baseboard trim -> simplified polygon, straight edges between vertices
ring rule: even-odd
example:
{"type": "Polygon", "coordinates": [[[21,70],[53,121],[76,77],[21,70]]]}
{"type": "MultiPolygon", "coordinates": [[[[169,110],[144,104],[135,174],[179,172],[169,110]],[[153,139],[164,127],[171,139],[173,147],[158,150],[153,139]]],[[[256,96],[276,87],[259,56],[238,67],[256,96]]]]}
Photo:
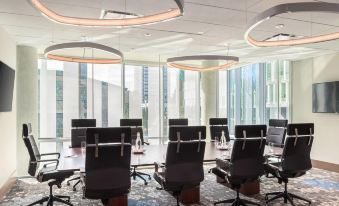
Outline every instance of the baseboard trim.
{"type": "Polygon", "coordinates": [[[4,184],[0,189],[0,200],[1,202],[9,190],[13,187],[16,182],[15,172],[13,172],[10,177],[4,184]]]}
{"type": "Polygon", "coordinates": [[[338,164],[330,163],[322,161],[316,160],[312,160],[312,163],[313,167],[326,170],[339,173],[339,166],[338,164]]]}

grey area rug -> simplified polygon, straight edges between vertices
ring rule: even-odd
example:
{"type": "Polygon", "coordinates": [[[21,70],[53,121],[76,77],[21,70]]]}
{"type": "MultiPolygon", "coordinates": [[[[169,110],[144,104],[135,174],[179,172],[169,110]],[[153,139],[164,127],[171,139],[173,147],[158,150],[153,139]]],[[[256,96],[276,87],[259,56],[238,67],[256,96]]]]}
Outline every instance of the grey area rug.
{"type": "MultiPolygon", "coordinates": [[[[289,192],[296,193],[313,201],[312,205],[335,206],[339,206],[339,174],[318,169],[313,169],[308,173],[300,178],[291,179],[289,185],[289,192]]],[[[129,206],[165,206],[176,205],[176,199],[165,191],[155,189],[159,185],[153,180],[146,186],[138,178],[136,181],[132,180],[132,187],[129,196],[129,206]]],[[[2,206],[23,206],[31,203],[48,194],[48,185],[39,183],[33,179],[23,179],[17,181],[15,185],[9,192],[0,204],[2,206]]],[[[201,186],[201,199],[200,203],[194,205],[211,206],[214,202],[235,197],[235,192],[224,186],[216,183],[215,175],[206,172],[204,181],[201,186]]],[[[70,186],[63,185],[62,189],[54,188],[54,193],[61,195],[70,195],[72,203],[76,206],[92,206],[101,205],[101,201],[83,199],[80,187],[77,192],[73,192],[70,186]]],[[[273,178],[267,178],[263,177],[261,185],[261,194],[251,197],[244,197],[264,205],[264,194],[270,192],[283,191],[283,185],[278,184],[277,180],[273,178]]],[[[275,206],[284,205],[282,198],[270,204],[275,206]]],[[[307,203],[296,201],[296,205],[307,205],[307,203]]],[[[143,171],[152,174],[152,170],[145,170],[143,171]]],[[[56,203],[55,205],[61,205],[56,203]]]]}

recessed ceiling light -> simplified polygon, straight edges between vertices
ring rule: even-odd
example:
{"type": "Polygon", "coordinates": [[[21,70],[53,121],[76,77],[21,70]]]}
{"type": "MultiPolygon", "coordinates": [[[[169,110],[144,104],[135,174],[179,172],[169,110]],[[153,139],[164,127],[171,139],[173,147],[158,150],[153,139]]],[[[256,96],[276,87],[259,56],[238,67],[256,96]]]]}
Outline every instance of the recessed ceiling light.
{"type": "Polygon", "coordinates": [[[274,27],[277,29],[281,29],[285,27],[285,25],[283,24],[278,24],[274,27]]]}
{"type": "Polygon", "coordinates": [[[203,35],[205,33],[201,31],[198,32],[199,35],[203,35]]]}
{"type": "Polygon", "coordinates": [[[144,36],[148,37],[153,36],[149,33],[145,33],[144,36]]]}

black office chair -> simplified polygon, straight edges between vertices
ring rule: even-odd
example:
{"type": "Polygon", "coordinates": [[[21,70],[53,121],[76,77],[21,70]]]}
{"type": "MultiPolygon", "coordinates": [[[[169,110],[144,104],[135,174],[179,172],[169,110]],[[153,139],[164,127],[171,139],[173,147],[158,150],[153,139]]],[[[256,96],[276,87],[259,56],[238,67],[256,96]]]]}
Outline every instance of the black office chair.
{"type": "MultiPolygon", "coordinates": [[[[96,119],[72,119],[71,126],[72,126],[71,135],[71,147],[74,148],[80,148],[81,146],[81,142],[87,141],[86,140],[86,132],[87,128],[94,127],[96,127],[96,119]]],[[[71,181],[76,181],[76,182],[73,186],[73,191],[76,191],[77,184],[78,185],[82,183],[81,177],[79,176],[77,176],[67,181],[67,185],[69,186],[71,181]]]]}
{"type": "Polygon", "coordinates": [[[183,190],[199,186],[204,179],[203,161],[204,157],[206,142],[205,144],[206,134],[206,126],[177,126],[175,127],[170,127],[169,132],[169,142],[167,148],[166,161],[164,165],[160,163],[155,163],[156,169],[155,168],[154,178],[162,187],[157,189],[163,189],[167,191],[173,192],[173,194],[177,200],[177,205],[179,205],[179,196],[183,190]],[[162,167],[162,171],[158,170],[162,167]]]}
{"type": "Polygon", "coordinates": [[[59,161],[60,153],[52,153],[40,154],[38,147],[35,141],[34,137],[31,133],[31,128],[30,124],[23,124],[22,137],[27,148],[30,158],[28,172],[31,176],[36,178],[39,182],[47,182],[50,188],[49,192],[50,190],[49,196],[44,197],[41,199],[27,206],[30,206],[38,204],[42,204],[46,201],[48,206],[52,206],[54,202],[57,202],[72,206],[70,202],[70,196],[53,195],[53,189],[52,189],[55,185],[59,188],[61,188],[61,183],[67,178],[73,175],[73,171],[58,171],[57,169],[59,161]],[[56,158],[48,159],[40,159],[44,156],[57,156],[56,158]],[[40,163],[45,163],[41,169],[39,169],[40,163]],[[53,166],[49,165],[56,164],[53,166]]]}
{"type": "Polygon", "coordinates": [[[239,198],[239,192],[241,185],[247,182],[251,182],[259,179],[259,178],[264,172],[264,160],[265,162],[264,154],[266,139],[266,125],[248,125],[246,126],[235,126],[235,133],[241,136],[236,136],[234,143],[230,160],[217,159],[217,166],[211,170],[212,172],[219,177],[223,179],[231,185],[232,189],[236,190],[237,195],[236,198],[217,202],[213,204],[215,205],[223,203],[232,203],[232,206],[237,206],[250,204],[255,205],[261,205],[250,201],[239,198]],[[258,137],[257,134],[261,134],[258,137]]]}
{"type": "Polygon", "coordinates": [[[86,149],[85,172],[86,174],[85,179],[84,196],[89,199],[102,199],[103,204],[107,204],[110,198],[119,197],[128,194],[131,186],[130,172],[131,152],[131,129],[127,127],[118,127],[114,128],[88,128],[86,132],[86,149]]]}
{"type": "Polygon", "coordinates": [[[222,132],[224,132],[226,139],[226,141],[230,141],[229,130],[227,124],[227,118],[211,118],[209,119],[210,131],[210,136],[212,141],[215,141],[217,137],[218,138],[220,139],[222,135],[222,132]]]}
{"type": "Polygon", "coordinates": [[[282,192],[274,192],[266,194],[265,199],[267,204],[270,202],[279,198],[284,198],[284,203],[288,202],[293,205],[295,205],[292,199],[297,199],[302,200],[306,202],[311,206],[311,201],[307,199],[288,192],[287,187],[288,182],[289,178],[296,178],[304,175],[309,170],[312,168],[310,154],[313,142],[314,127],[314,123],[307,123],[303,124],[289,124],[287,127],[287,136],[284,147],[280,162],[274,164],[270,163],[265,164],[265,171],[275,176],[280,184],[285,183],[285,190],[282,192]],[[268,199],[269,195],[275,195],[272,198],[268,199]]]}
{"type": "Polygon", "coordinates": [[[180,119],[170,119],[168,120],[168,124],[169,128],[171,126],[188,126],[188,119],[186,118],[182,118],[180,119]]]}
{"type": "Polygon", "coordinates": [[[288,120],[274,119],[270,119],[269,121],[269,125],[266,139],[267,139],[266,143],[268,144],[272,143],[274,147],[275,146],[282,147],[284,146],[284,144],[286,133],[286,129],[288,122],[288,120]]]}
{"type": "Polygon", "coordinates": [[[86,141],[86,130],[87,128],[96,127],[96,119],[72,119],[71,126],[72,126],[71,135],[71,147],[74,148],[80,148],[81,146],[81,142],[86,141]]]}
{"type": "Polygon", "coordinates": [[[262,137],[266,137],[267,133],[267,126],[265,125],[236,125],[235,130],[235,138],[253,138],[262,137]]]}
{"type": "MultiPolygon", "coordinates": [[[[132,141],[132,145],[134,145],[137,138],[137,135],[139,132],[142,145],[149,145],[149,143],[145,142],[144,139],[142,124],[142,119],[120,119],[120,126],[124,126],[131,127],[131,133],[132,141]]],[[[151,176],[148,174],[141,172],[137,172],[136,170],[137,166],[132,166],[133,168],[132,167],[131,178],[132,176],[135,181],[136,177],[138,177],[143,180],[145,185],[149,184],[143,176],[147,176],[149,180],[151,180],[151,176]]]]}

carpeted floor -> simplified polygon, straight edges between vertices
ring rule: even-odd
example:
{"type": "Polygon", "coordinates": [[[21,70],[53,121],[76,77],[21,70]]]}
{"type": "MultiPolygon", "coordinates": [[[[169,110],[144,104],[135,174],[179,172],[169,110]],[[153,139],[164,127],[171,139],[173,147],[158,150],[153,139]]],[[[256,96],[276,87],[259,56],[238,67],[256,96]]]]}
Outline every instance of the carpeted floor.
{"type": "MultiPolygon", "coordinates": [[[[318,169],[312,169],[308,174],[300,178],[292,179],[289,184],[289,191],[295,193],[312,200],[313,205],[334,206],[339,206],[339,174],[318,169]]],[[[165,206],[176,205],[175,198],[165,191],[160,190],[156,190],[157,183],[153,180],[145,187],[141,181],[132,181],[132,187],[129,196],[129,206],[165,206]]],[[[33,179],[23,179],[17,181],[15,185],[0,204],[2,206],[24,206],[37,200],[48,193],[48,186],[45,184],[41,184],[33,179]]],[[[207,206],[208,205],[213,205],[213,202],[234,197],[236,192],[217,183],[214,175],[206,172],[204,181],[201,186],[201,201],[199,205],[207,206]]],[[[82,192],[73,192],[70,187],[65,185],[60,189],[55,188],[55,194],[66,195],[70,195],[72,203],[76,206],[89,206],[102,205],[99,201],[82,199],[82,192]]],[[[263,199],[266,192],[283,191],[283,185],[278,184],[276,179],[271,179],[263,178],[261,185],[261,194],[249,199],[260,202],[264,206],[263,199]]],[[[284,205],[280,199],[269,205],[284,205]]],[[[300,202],[295,202],[299,205],[307,205],[306,203],[300,202]]],[[[152,170],[145,170],[145,172],[152,173],[152,170]]]]}

